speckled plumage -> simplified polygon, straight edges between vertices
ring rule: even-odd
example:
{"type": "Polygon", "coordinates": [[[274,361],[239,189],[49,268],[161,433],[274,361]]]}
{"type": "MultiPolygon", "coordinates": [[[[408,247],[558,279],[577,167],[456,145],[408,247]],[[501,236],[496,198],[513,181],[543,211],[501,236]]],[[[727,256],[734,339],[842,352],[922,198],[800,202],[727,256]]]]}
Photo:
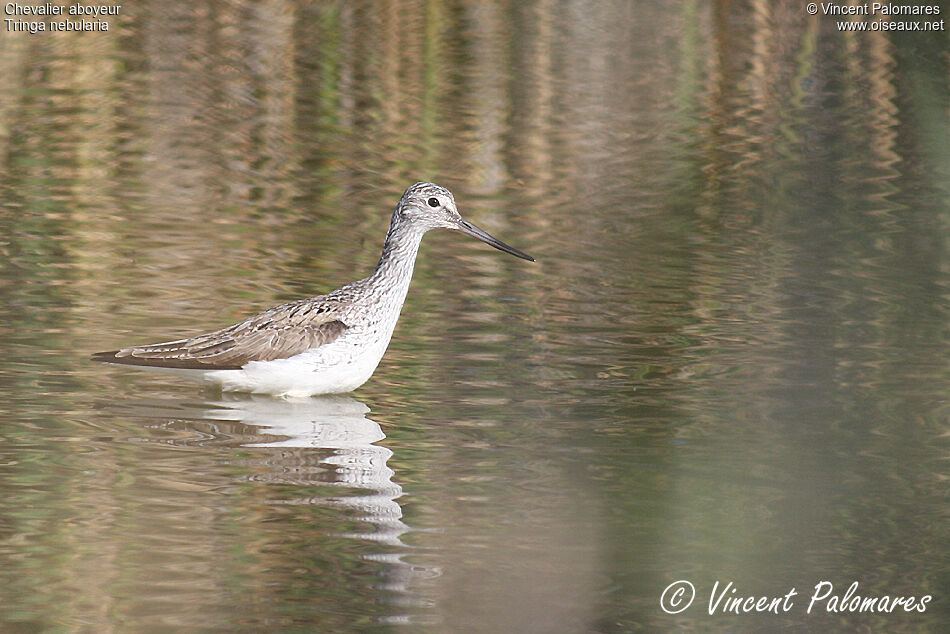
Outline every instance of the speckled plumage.
{"type": "Polygon", "coordinates": [[[129,347],[94,355],[93,360],[171,372],[217,385],[226,390],[296,396],[353,391],[370,378],[386,350],[405,299],[422,237],[430,229],[443,228],[458,230],[523,259],[534,259],[494,238],[460,218],[451,191],[431,183],[417,183],[406,190],[395,210],[378,265],[370,276],[326,294],[276,306],[229,327],[190,338],[156,344],[129,347]]]}

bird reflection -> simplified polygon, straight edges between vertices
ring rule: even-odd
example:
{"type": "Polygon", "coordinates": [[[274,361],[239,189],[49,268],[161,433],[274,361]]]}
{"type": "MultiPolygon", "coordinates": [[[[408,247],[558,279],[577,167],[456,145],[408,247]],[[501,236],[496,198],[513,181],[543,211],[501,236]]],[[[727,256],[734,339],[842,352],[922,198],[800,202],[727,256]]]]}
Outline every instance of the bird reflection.
{"type": "Polygon", "coordinates": [[[235,394],[222,394],[218,400],[195,403],[154,399],[109,404],[127,415],[161,420],[162,437],[156,441],[182,446],[233,447],[248,450],[238,461],[245,466],[238,479],[298,486],[307,494],[278,500],[279,504],[331,506],[353,511],[366,531],[332,533],[342,537],[370,541],[383,547],[381,551],[361,556],[383,565],[377,588],[397,594],[396,603],[403,606],[420,605],[426,603],[413,597],[412,586],[416,580],[440,575],[438,569],[404,561],[411,548],[400,539],[411,528],[402,521],[402,509],[398,501],[403,494],[402,486],[393,481],[394,471],[387,465],[393,451],[378,444],[386,438],[379,424],[367,417],[370,407],[348,395],[329,395],[298,400],[286,400],[235,394]]]}
{"type": "MultiPolygon", "coordinates": [[[[375,529],[370,532],[349,535],[390,545],[404,546],[399,537],[409,529],[402,521],[402,510],[396,500],[403,494],[402,487],[391,480],[395,472],[387,465],[393,453],[388,448],[373,444],[386,438],[379,424],[366,417],[370,407],[348,395],[328,395],[300,400],[277,400],[268,398],[236,397],[215,403],[215,408],[205,411],[205,419],[239,422],[255,427],[260,433],[281,438],[277,440],[242,443],[246,447],[269,448],[305,448],[324,451],[317,454],[320,465],[330,468],[317,480],[321,483],[363,491],[361,495],[349,495],[308,501],[314,503],[334,504],[359,511],[362,519],[375,529]]],[[[312,462],[313,454],[299,454],[305,464],[288,464],[287,460],[295,453],[280,453],[282,469],[274,469],[270,474],[272,480],[289,481],[282,477],[288,467],[293,467],[292,482],[298,482],[302,471],[299,467],[312,462]]]]}

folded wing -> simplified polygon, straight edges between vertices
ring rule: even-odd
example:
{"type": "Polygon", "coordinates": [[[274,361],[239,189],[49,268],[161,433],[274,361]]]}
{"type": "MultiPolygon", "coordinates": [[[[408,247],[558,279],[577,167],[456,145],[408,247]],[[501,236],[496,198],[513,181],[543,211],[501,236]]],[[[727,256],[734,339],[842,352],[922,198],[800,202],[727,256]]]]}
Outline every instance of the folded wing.
{"type": "Polygon", "coordinates": [[[277,306],[228,328],[190,338],[155,344],[127,347],[119,350],[97,353],[91,357],[96,361],[120,364],[181,369],[232,370],[240,369],[250,361],[266,361],[287,358],[327,344],[339,338],[347,330],[347,326],[340,318],[340,308],[320,297],[277,306]]]}

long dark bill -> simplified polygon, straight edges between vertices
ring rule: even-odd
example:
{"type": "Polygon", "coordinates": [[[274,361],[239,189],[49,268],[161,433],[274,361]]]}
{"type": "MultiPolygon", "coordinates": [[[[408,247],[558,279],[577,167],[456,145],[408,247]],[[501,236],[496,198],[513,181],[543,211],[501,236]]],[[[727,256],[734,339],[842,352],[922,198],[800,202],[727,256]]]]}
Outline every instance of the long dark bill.
{"type": "Polygon", "coordinates": [[[534,258],[521,251],[510,246],[499,240],[465,220],[461,220],[458,225],[459,231],[476,238],[486,243],[495,248],[508,253],[522,259],[534,262],[534,258]]]}

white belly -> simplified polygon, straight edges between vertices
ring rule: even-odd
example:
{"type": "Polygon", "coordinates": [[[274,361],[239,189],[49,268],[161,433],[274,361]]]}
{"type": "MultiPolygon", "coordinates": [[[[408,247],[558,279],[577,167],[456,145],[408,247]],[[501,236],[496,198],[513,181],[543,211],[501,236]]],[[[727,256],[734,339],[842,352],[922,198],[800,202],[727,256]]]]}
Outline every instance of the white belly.
{"type": "Polygon", "coordinates": [[[238,391],[292,397],[303,397],[320,394],[333,394],[353,391],[367,381],[373,374],[388,345],[388,338],[365,345],[354,345],[345,337],[332,343],[289,358],[270,361],[252,361],[239,370],[219,370],[202,372],[202,380],[219,385],[224,391],[238,391]]]}

